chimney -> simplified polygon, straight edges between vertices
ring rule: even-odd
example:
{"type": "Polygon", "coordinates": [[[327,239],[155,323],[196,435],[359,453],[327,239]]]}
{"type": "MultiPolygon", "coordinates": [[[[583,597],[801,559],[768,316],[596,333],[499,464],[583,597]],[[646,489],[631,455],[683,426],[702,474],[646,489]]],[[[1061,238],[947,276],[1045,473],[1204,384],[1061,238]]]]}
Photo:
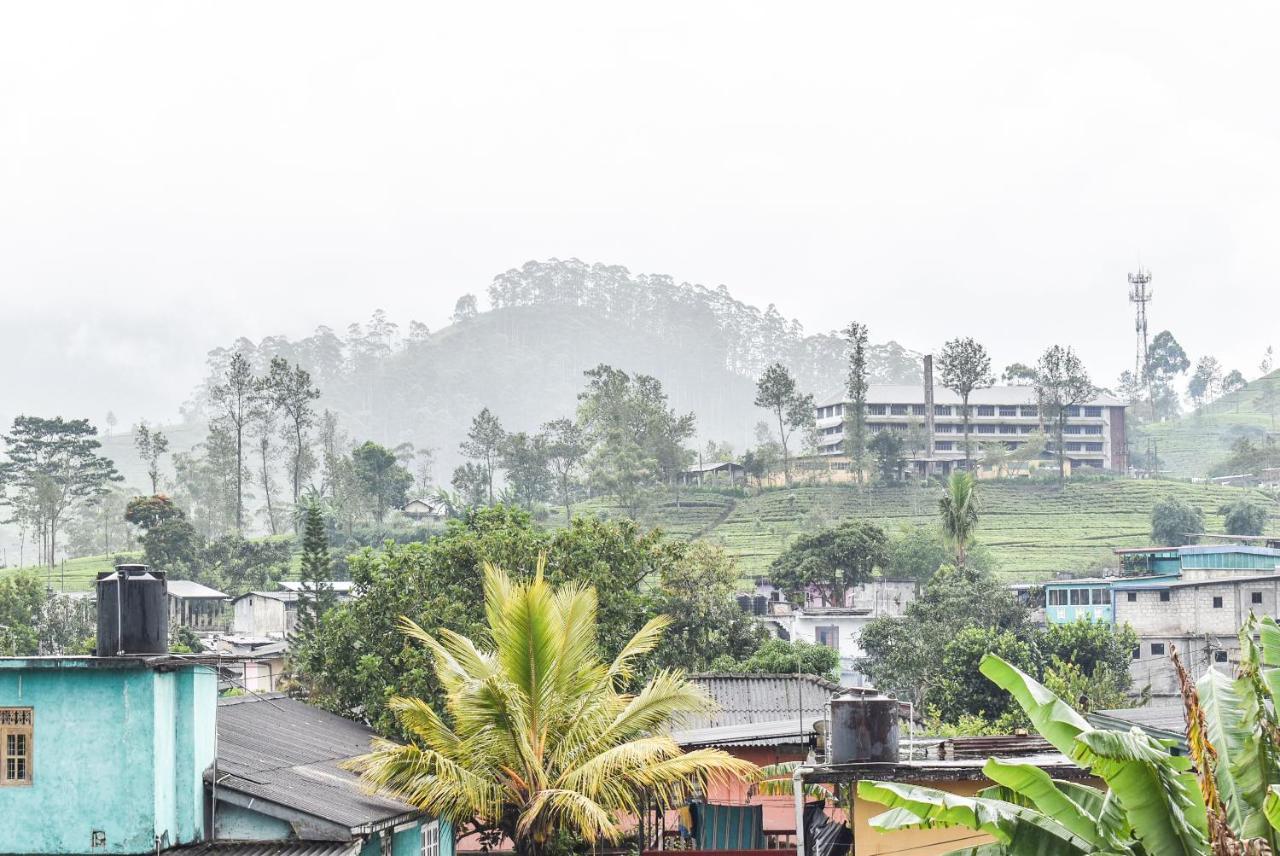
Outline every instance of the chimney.
{"type": "Polygon", "coordinates": [[[933,370],[933,359],[931,354],[923,357],[923,375],[925,410],[925,476],[932,476],[934,472],[933,458],[934,452],[935,416],[933,370]]]}

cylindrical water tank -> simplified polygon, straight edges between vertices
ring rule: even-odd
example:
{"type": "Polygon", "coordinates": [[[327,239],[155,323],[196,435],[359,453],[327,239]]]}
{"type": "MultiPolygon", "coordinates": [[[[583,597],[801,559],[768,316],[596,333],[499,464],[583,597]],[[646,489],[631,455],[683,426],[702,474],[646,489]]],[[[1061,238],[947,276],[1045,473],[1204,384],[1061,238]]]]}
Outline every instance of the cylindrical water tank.
{"type": "Polygon", "coordinates": [[[162,654],[168,652],[168,619],[167,586],[164,572],[150,570],[146,565],[122,564],[113,571],[99,573],[97,580],[97,656],[110,656],[136,654],[162,654]]]}
{"type": "Polygon", "coordinates": [[[897,763],[899,759],[899,708],[897,700],[881,696],[848,695],[834,698],[830,701],[831,719],[829,761],[834,764],[878,762],[897,763]]]}

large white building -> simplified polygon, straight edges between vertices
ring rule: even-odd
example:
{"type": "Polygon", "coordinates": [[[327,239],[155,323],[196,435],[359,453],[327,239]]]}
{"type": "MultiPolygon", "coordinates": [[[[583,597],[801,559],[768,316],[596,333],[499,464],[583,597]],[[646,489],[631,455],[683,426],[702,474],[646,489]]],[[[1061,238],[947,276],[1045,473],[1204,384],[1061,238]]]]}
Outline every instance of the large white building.
{"type": "MultiPolygon", "coordinates": [[[[866,398],[866,437],[868,441],[883,429],[902,434],[905,441],[904,455],[917,473],[946,473],[965,457],[962,404],[958,394],[936,385],[928,396],[924,385],[870,385],[866,398]]],[[[999,386],[974,390],[969,398],[970,445],[976,461],[984,444],[998,441],[1015,450],[1026,442],[1031,434],[1043,430],[1052,451],[1053,429],[1040,412],[1034,387],[1027,386],[999,386]]],[[[1086,467],[1124,472],[1127,460],[1123,401],[1101,394],[1086,403],[1068,408],[1064,437],[1065,452],[1073,467],[1086,467]]],[[[816,413],[820,455],[841,455],[846,452],[845,439],[853,406],[842,398],[819,402],[816,413]]]]}

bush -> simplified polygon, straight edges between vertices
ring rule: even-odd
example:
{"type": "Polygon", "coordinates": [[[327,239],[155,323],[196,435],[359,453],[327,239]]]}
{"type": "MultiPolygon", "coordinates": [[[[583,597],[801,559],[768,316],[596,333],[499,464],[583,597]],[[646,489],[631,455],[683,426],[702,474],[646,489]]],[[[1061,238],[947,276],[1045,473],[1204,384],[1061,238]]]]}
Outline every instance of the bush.
{"type": "Polygon", "coordinates": [[[1205,528],[1204,517],[1202,511],[1183,500],[1173,496],[1166,496],[1153,506],[1151,517],[1152,538],[1156,545],[1174,547],[1192,544],[1198,542],[1197,533],[1203,532],[1205,528]]]}

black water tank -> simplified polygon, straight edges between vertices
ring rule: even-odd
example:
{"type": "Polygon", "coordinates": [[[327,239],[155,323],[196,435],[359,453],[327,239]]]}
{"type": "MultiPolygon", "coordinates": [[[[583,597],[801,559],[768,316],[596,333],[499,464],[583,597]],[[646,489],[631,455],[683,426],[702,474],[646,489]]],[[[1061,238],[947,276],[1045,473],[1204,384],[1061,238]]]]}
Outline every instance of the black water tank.
{"type": "Polygon", "coordinates": [[[899,705],[897,700],[881,696],[865,696],[852,694],[831,699],[830,763],[839,764],[878,762],[898,763],[899,758],[899,705]]]}
{"type": "Polygon", "coordinates": [[[139,564],[123,564],[116,567],[115,571],[99,573],[97,580],[97,656],[112,656],[123,654],[163,654],[168,652],[168,619],[167,586],[165,574],[139,564]]]}

